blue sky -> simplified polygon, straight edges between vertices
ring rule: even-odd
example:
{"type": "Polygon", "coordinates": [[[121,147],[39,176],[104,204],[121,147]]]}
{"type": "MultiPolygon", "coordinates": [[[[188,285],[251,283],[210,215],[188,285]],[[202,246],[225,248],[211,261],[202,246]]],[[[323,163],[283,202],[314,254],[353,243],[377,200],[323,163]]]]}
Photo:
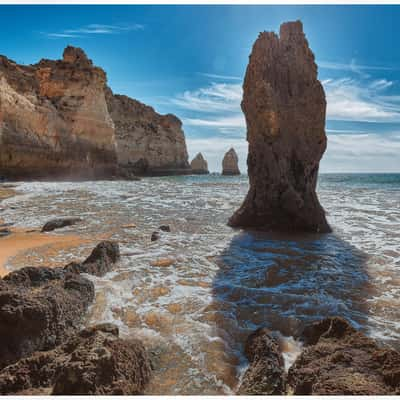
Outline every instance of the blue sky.
{"type": "Polygon", "coordinates": [[[109,83],[114,92],[128,95],[153,106],[158,112],[175,114],[183,120],[190,157],[201,150],[209,162],[210,171],[218,171],[225,151],[234,145],[239,155],[241,168],[245,170],[247,148],[244,119],[240,109],[241,86],[252,44],[260,31],[278,30],[283,21],[300,19],[319,66],[319,77],[325,88],[328,103],[327,116],[328,149],[321,164],[321,172],[400,172],[400,48],[397,41],[400,36],[400,6],[158,6],[154,5],[96,6],[1,6],[0,10],[0,53],[20,63],[31,64],[42,58],[60,59],[64,47],[69,44],[82,47],[93,61],[107,72],[109,83]]]}

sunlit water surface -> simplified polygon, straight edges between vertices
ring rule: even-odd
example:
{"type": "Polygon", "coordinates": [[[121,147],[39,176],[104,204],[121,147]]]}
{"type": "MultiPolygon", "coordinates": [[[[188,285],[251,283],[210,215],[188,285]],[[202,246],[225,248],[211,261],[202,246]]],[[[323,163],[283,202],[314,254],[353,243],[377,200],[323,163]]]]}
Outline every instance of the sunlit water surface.
{"type": "MultiPolygon", "coordinates": [[[[248,189],[247,178],[212,176],[149,178],[136,182],[18,183],[21,194],[2,203],[0,217],[22,227],[38,227],[53,217],[80,216],[84,222],[61,231],[81,234],[87,237],[109,236],[120,243],[122,258],[116,269],[102,278],[90,278],[96,283],[96,300],[90,311],[89,323],[107,321],[117,323],[123,337],[140,337],[152,353],[155,370],[153,380],[148,390],[148,394],[217,394],[234,392],[246,363],[242,350],[247,334],[260,326],[266,326],[281,333],[285,347],[285,359],[288,367],[302,347],[292,336],[307,322],[331,315],[341,315],[373,337],[400,349],[400,175],[321,175],[318,192],[334,232],[330,234],[287,237],[235,230],[226,225],[227,220],[243,200],[248,189]],[[159,241],[150,242],[151,234],[162,224],[170,225],[171,233],[162,232],[159,241]],[[122,227],[132,223],[137,227],[122,227]]],[[[79,258],[88,253],[90,245],[86,244],[72,254],[59,253],[52,259],[38,259],[47,264],[72,257],[79,258]]]]}

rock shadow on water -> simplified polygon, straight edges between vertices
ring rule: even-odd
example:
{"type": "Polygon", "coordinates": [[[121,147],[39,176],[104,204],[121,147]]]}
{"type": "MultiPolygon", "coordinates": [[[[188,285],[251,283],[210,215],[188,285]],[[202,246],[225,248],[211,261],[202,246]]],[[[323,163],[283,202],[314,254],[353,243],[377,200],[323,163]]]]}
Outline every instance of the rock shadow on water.
{"type": "Polygon", "coordinates": [[[371,289],[366,268],[367,255],[341,239],[333,233],[327,234],[287,235],[266,233],[254,231],[243,231],[235,236],[217,260],[219,270],[213,282],[213,303],[207,312],[212,313],[218,336],[222,338],[231,351],[237,354],[243,360],[243,346],[248,335],[256,329],[265,326],[285,337],[296,336],[306,324],[330,316],[342,316],[351,322],[354,327],[363,329],[368,317],[366,297],[371,289]]]}

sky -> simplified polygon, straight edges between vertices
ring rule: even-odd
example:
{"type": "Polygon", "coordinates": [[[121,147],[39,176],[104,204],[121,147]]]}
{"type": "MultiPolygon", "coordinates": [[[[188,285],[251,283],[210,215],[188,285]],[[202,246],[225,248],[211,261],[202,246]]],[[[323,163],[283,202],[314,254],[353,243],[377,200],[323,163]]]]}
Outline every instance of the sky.
{"type": "Polygon", "coordinates": [[[140,5],[54,5],[50,6],[32,5],[0,5],[0,53],[20,63],[29,64],[38,62],[41,58],[60,59],[66,45],[82,47],[94,63],[106,71],[109,85],[115,93],[127,95],[154,107],[159,113],[174,113],[182,120],[190,158],[201,152],[208,161],[210,171],[220,171],[223,154],[232,146],[237,150],[241,170],[246,171],[247,146],[245,121],[240,106],[243,79],[252,45],[261,30],[278,32],[282,22],[300,19],[318,66],[318,75],[324,87],[327,100],[327,122],[328,147],[320,166],[320,172],[400,172],[400,48],[397,41],[400,36],[400,6],[359,6],[329,5],[288,6],[256,5],[252,6],[140,5]]]}

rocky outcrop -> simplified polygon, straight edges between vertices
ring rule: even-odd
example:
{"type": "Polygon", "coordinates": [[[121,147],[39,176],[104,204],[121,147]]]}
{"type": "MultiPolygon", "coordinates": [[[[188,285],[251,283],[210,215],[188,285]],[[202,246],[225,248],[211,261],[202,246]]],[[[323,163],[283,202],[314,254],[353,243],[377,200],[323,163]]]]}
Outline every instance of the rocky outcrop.
{"type": "Polygon", "coordinates": [[[339,317],[330,317],[307,326],[299,337],[304,344],[304,348],[286,375],[283,365],[282,353],[278,342],[268,330],[264,328],[255,331],[249,338],[246,344],[245,352],[250,362],[249,366],[245,373],[238,394],[281,394],[310,395],[389,395],[400,394],[400,353],[388,347],[380,345],[375,341],[354,328],[345,320],[339,317]]]}
{"type": "Polygon", "coordinates": [[[42,60],[37,64],[26,66],[18,64],[0,55],[0,144],[2,150],[0,154],[0,177],[15,179],[29,178],[38,179],[44,178],[89,179],[118,177],[126,179],[135,179],[134,174],[178,174],[190,172],[185,140],[181,121],[173,115],[159,115],[152,108],[126,96],[114,95],[107,86],[106,73],[100,68],[96,67],[81,49],[69,46],[65,49],[62,60],[42,60]]]}
{"type": "Polygon", "coordinates": [[[124,340],[118,337],[118,328],[110,324],[103,324],[84,330],[53,350],[45,352],[38,352],[0,371],[0,394],[45,394],[68,395],[80,394],[85,395],[105,395],[142,394],[145,387],[151,377],[151,365],[147,354],[143,346],[139,341],[132,339],[124,340]]]}
{"type": "Polygon", "coordinates": [[[238,165],[238,157],[236,151],[232,147],[225,155],[222,162],[222,175],[240,175],[240,171],[238,165]]]}
{"type": "Polygon", "coordinates": [[[312,52],[309,47],[300,21],[281,24],[279,36],[272,32],[262,32],[254,44],[245,76],[242,109],[246,118],[249,149],[247,164],[250,184],[250,188],[242,207],[230,218],[229,225],[237,227],[253,227],[267,230],[290,231],[330,232],[324,212],[317,198],[316,191],[319,162],[326,148],[325,119],[326,104],[324,90],[317,78],[317,69],[312,52]]]}
{"type": "Polygon", "coordinates": [[[286,387],[285,378],[284,362],[278,341],[267,328],[260,328],[250,335],[245,346],[245,353],[250,363],[243,377],[238,393],[246,395],[280,395],[285,394],[286,387]]]}
{"type": "Polygon", "coordinates": [[[0,369],[5,366],[31,354],[35,351],[52,349],[64,341],[77,331],[87,308],[94,298],[94,288],[93,283],[79,274],[80,271],[100,276],[104,274],[119,257],[119,249],[115,243],[103,242],[98,245],[86,261],[79,267],[71,268],[70,265],[64,268],[26,267],[6,275],[0,282],[0,369]]]}
{"type": "Polygon", "coordinates": [[[191,162],[190,167],[191,165],[191,173],[194,174],[209,174],[208,168],[208,164],[201,153],[198,153],[195,157],[191,162]]]}
{"type": "Polygon", "coordinates": [[[293,389],[294,394],[306,395],[310,394],[317,395],[383,395],[400,394],[400,354],[391,348],[378,346],[377,342],[354,329],[347,321],[336,317],[323,320],[307,328],[303,335],[303,339],[308,345],[289,370],[288,377],[288,382],[293,389]]]}
{"type": "Polygon", "coordinates": [[[64,52],[63,59],[58,61],[42,60],[37,64],[28,66],[19,65],[3,56],[0,56],[0,141],[2,150],[0,154],[0,175],[10,178],[36,178],[57,176],[66,177],[82,177],[91,178],[109,176],[115,173],[116,161],[116,153],[113,122],[108,112],[105,96],[106,75],[103,70],[94,66],[81,49],[67,47],[64,52]]]}
{"type": "Polygon", "coordinates": [[[68,226],[72,226],[81,221],[81,219],[79,218],[64,218],[60,219],[54,219],[49,221],[43,226],[41,231],[44,232],[48,232],[68,226]]]}
{"type": "Polygon", "coordinates": [[[109,88],[106,93],[106,97],[109,111],[115,126],[118,162],[121,167],[134,173],[142,175],[168,175],[189,173],[188,155],[181,121],[175,116],[171,114],[163,115],[158,114],[153,108],[128,97],[120,95],[114,95],[109,88]]]}

